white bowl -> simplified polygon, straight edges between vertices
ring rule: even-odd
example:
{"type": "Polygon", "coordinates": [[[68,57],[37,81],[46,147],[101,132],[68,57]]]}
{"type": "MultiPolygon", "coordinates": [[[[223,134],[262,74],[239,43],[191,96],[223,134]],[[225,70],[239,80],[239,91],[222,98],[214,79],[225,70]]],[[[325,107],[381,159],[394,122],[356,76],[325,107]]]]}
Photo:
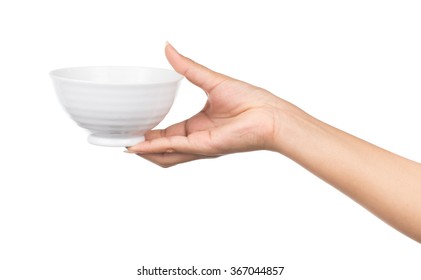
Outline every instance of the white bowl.
{"type": "Polygon", "coordinates": [[[91,133],[88,137],[88,141],[92,144],[104,146],[124,147],[134,145],[144,140],[144,134],[161,122],[172,106],[182,76],[171,70],[153,68],[109,66],[97,66],[93,67],[80,67],[60,69],[49,72],[60,102],[73,120],[80,126],[86,129],[91,133]]]}

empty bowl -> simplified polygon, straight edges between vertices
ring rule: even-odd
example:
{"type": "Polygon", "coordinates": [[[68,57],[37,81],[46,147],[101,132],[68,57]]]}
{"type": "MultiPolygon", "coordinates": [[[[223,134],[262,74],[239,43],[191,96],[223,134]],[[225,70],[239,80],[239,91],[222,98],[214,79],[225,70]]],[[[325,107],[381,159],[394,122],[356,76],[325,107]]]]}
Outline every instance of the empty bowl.
{"type": "Polygon", "coordinates": [[[145,132],[153,128],[160,123],[169,111],[175,98],[179,83],[183,77],[174,71],[165,69],[138,67],[100,66],[82,67],[67,68],[55,70],[50,73],[59,101],[70,116],[79,126],[89,131],[88,142],[95,145],[121,147],[132,146],[143,141],[145,132]]]}

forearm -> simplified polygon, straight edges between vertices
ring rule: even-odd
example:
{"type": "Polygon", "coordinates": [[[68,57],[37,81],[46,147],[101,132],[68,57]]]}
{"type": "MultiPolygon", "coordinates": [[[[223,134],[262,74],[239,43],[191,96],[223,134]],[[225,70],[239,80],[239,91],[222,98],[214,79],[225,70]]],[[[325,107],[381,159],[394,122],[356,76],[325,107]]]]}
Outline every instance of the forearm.
{"type": "Polygon", "coordinates": [[[282,122],[279,126],[277,151],[287,156],[344,193],[352,198],[389,224],[421,243],[421,164],[417,163],[394,154],[364,141],[315,119],[292,105],[287,105],[283,111],[282,122]]]}

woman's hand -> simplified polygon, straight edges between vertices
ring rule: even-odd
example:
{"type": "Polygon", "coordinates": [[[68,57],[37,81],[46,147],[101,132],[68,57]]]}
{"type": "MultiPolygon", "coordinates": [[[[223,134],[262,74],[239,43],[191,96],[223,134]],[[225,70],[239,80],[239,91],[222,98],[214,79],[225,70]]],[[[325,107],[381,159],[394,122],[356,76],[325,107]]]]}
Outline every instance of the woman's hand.
{"type": "Polygon", "coordinates": [[[170,166],[179,163],[206,157],[213,157],[230,153],[264,149],[272,150],[285,155],[358,202],[386,222],[421,243],[421,164],[407,159],[380,148],[320,121],[291,104],[259,88],[214,72],[177,53],[173,47],[167,45],[166,50],[167,58],[177,72],[182,74],[193,83],[202,88],[208,95],[208,100],[203,110],[192,118],[163,130],[150,131],[146,136],[146,141],[128,149],[162,166],[170,166]]]}
{"type": "Polygon", "coordinates": [[[128,148],[129,152],[136,153],[142,157],[164,167],[168,167],[180,163],[203,158],[220,156],[225,154],[263,149],[274,150],[275,137],[279,128],[280,112],[279,108],[288,103],[260,88],[215,72],[179,54],[171,45],[167,44],[165,51],[168,60],[175,70],[186,77],[191,82],[204,90],[208,97],[205,107],[197,114],[191,118],[162,130],[152,130],[145,135],[146,141],[128,148]]]}

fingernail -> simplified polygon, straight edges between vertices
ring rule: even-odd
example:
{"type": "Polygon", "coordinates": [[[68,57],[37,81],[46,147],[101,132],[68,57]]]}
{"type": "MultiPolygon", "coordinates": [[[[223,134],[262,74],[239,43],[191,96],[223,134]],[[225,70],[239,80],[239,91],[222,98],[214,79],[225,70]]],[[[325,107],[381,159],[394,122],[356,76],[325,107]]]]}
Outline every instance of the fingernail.
{"type": "Polygon", "coordinates": [[[165,48],[169,47],[175,51],[175,52],[179,54],[179,53],[170,42],[166,41],[165,46],[165,48]]]}
{"type": "Polygon", "coordinates": [[[124,150],[125,153],[133,154],[137,154],[139,152],[128,150],[124,150]]]}
{"type": "Polygon", "coordinates": [[[170,42],[168,41],[166,41],[165,44],[165,48],[169,47],[174,49],[174,48],[170,42]]]}

